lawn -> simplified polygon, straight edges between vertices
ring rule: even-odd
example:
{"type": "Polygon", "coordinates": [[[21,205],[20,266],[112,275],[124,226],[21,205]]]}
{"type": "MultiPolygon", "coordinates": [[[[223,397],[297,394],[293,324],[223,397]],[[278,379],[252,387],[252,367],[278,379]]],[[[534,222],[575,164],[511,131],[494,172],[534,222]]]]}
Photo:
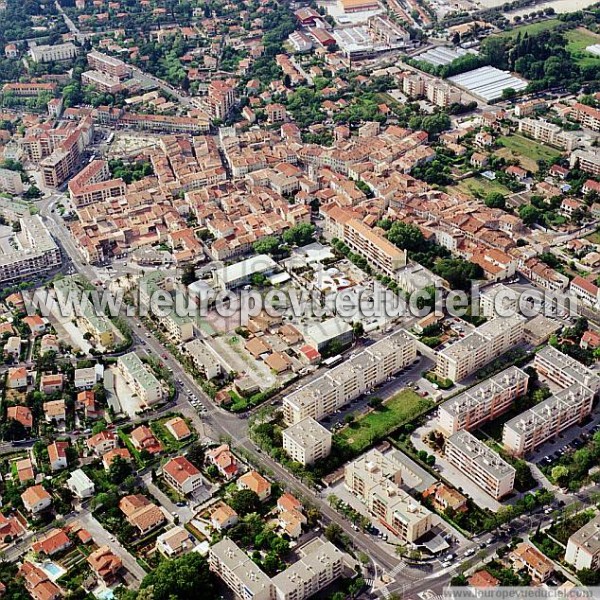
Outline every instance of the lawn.
{"type": "Polygon", "coordinates": [[[498,34],[498,37],[511,38],[515,37],[520,33],[522,37],[526,31],[529,34],[536,34],[548,30],[553,29],[560,23],[559,19],[551,19],[543,21],[523,25],[503,32],[498,34]]]}
{"type": "Polygon", "coordinates": [[[337,434],[338,439],[345,441],[355,452],[359,453],[372,444],[389,434],[402,425],[415,419],[434,405],[433,401],[427,398],[423,398],[411,390],[403,390],[389,400],[378,410],[373,410],[364,416],[359,418],[353,423],[345,428],[337,434]]]}
{"type": "Polygon", "coordinates": [[[568,41],[567,48],[575,62],[581,66],[595,65],[599,64],[600,58],[599,57],[585,50],[589,46],[600,43],[600,35],[581,27],[567,32],[566,37],[568,41]]]}
{"type": "Polygon", "coordinates": [[[513,135],[509,136],[501,136],[497,142],[505,148],[496,152],[496,155],[506,158],[517,158],[522,167],[532,172],[537,172],[538,168],[537,161],[541,160],[550,161],[560,156],[561,152],[556,149],[543,145],[519,135],[513,135]]]}
{"type": "Polygon", "coordinates": [[[500,183],[495,181],[491,181],[481,177],[470,177],[459,182],[455,187],[461,192],[476,198],[485,198],[490,192],[498,192],[505,196],[511,193],[509,189],[500,183]]]}
{"type": "Polygon", "coordinates": [[[586,237],[587,240],[594,244],[600,244],[600,228],[593,233],[587,236],[586,237]]]}

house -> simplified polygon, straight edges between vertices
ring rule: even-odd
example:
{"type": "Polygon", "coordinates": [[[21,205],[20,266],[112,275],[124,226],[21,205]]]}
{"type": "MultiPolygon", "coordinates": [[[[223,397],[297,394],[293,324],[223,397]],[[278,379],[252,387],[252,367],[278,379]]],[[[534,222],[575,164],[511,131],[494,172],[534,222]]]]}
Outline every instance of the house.
{"type": "Polygon", "coordinates": [[[191,550],[194,546],[196,540],[182,527],[176,526],[157,537],[156,544],[156,548],[161,554],[167,558],[174,558],[191,550]]]}
{"type": "Polygon", "coordinates": [[[16,421],[20,423],[23,427],[27,428],[31,428],[33,423],[33,419],[31,410],[27,406],[18,405],[16,406],[9,406],[7,410],[7,419],[11,419],[16,421]]]}
{"type": "Polygon", "coordinates": [[[77,498],[82,499],[88,498],[94,495],[95,490],[95,486],[93,482],[85,473],[82,469],[77,469],[72,472],[66,483],[67,487],[74,493],[77,498]]]}
{"type": "Polygon", "coordinates": [[[292,494],[286,492],[278,499],[277,504],[277,508],[278,512],[291,511],[295,510],[302,513],[303,507],[300,501],[295,498],[292,494]]]}
{"type": "Polygon", "coordinates": [[[527,179],[528,175],[527,171],[521,167],[515,165],[511,165],[505,169],[505,173],[515,178],[517,181],[522,182],[527,179]]]}
{"type": "Polygon", "coordinates": [[[67,449],[69,446],[69,442],[65,441],[55,441],[47,447],[48,455],[52,472],[67,468],[68,465],[67,454],[67,449]]]}
{"type": "Polygon", "coordinates": [[[79,410],[83,410],[85,418],[91,420],[101,418],[103,414],[103,409],[96,404],[95,393],[89,389],[78,393],[75,406],[79,410]]]}
{"type": "Polygon", "coordinates": [[[600,301],[600,288],[590,281],[579,276],[575,276],[570,283],[569,288],[570,292],[591,306],[596,306],[600,301]]]}
{"type": "Polygon", "coordinates": [[[583,333],[580,342],[580,347],[583,349],[587,349],[594,350],[600,347],[600,334],[592,330],[588,330],[583,333]]]}
{"type": "Polygon", "coordinates": [[[261,475],[255,471],[250,471],[240,477],[237,482],[238,489],[248,489],[254,491],[258,496],[261,501],[267,500],[271,493],[271,484],[261,475]]]}
{"type": "Polygon", "coordinates": [[[180,441],[189,438],[192,434],[185,420],[180,417],[176,417],[165,422],[165,427],[173,436],[177,441],[180,441]]]}
{"type": "Polygon", "coordinates": [[[40,379],[40,391],[46,394],[52,394],[56,392],[62,391],[64,382],[64,378],[63,374],[59,373],[60,374],[50,374],[42,375],[40,379]]]}
{"type": "Polygon", "coordinates": [[[475,144],[481,147],[489,147],[493,145],[494,141],[494,137],[489,133],[484,131],[479,131],[475,136],[475,144]]]}
{"type": "Polygon", "coordinates": [[[140,534],[145,534],[163,524],[166,520],[165,514],[157,505],[153,503],[144,496],[139,494],[124,496],[119,503],[119,508],[125,515],[128,522],[139,530],[140,534]]]}
{"type": "Polygon", "coordinates": [[[59,353],[59,344],[57,336],[53,334],[46,334],[41,338],[40,349],[41,356],[49,352],[59,353]]]}
{"type": "Polygon", "coordinates": [[[82,528],[77,531],[77,537],[81,543],[85,545],[90,543],[93,542],[93,538],[91,534],[85,529],[82,528]]]}
{"type": "Polygon", "coordinates": [[[3,350],[4,357],[9,357],[15,360],[19,358],[21,351],[22,341],[20,337],[16,336],[11,336],[7,340],[3,350]]]}
{"type": "Polygon", "coordinates": [[[268,353],[272,351],[271,346],[264,340],[260,337],[254,337],[246,342],[244,347],[253,357],[254,359],[258,359],[263,355],[268,353]]]}
{"type": "Polygon", "coordinates": [[[471,157],[470,162],[471,166],[476,167],[474,168],[481,169],[489,164],[489,158],[484,154],[475,151],[471,157]]]}
{"type": "Polygon", "coordinates": [[[570,172],[570,170],[556,164],[551,166],[549,170],[549,174],[551,177],[555,177],[565,181],[570,172]]]}
{"type": "Polygon", "coordinates": [[[481,570],[474,573],[468,580],[469,586],[479,589],[492,588],[500,586],[500,581],[485,570],[481,570]]]}
{"type": "Polygon", "coordinates": [[[308,345],[303,345],[298,351],[300,358],[305,364],[312,365],[319,364],[321,360],[321,355],[315,347],[308,345]]]}
{"type": "Polygon", "coordinates": [[[63,529],[54,528],[33,544],[33,551],[37,553],[42,553],[49,557],[50,557],[69,548],[72,544],[69,538],[63,529]]]}
{"type": "Polygon", "coordinates": [[[7,378],[7,388],[13,389],[23,388],[27,386],[28,376],[27,371],[25,367],[16,367],[12,368],[9,368],[7,378]]]}
{"type": "Polygon", "coordinates": [[[87,447],[97,455],[102,456],[111,450],[117,447],[117,439],[115,434],[111,431],[105,430],[93,436],[86,441],[87,447]]]}
{"type": "Polygon", "coordinates": [[[65,399],[51,401],[43,403],[43,408],[46,422],[58,422],[66,420],[66,412],[65,399]]]}
{"type": "Polygon", "coordinates": [[[26,530],[16,516],[7,517],[0,513],[0,542],[4,543],[8,543],[23,535],[26,530]]]}
{"type": "Polygon", "coordinates": [[[190,494],[202,486],[202,477],[200,471],[188,460],[182,456],[171,458],[163,467],[163,475],[166,482],[182,495],[190,494]]]}
{"type": "Polygon", "coordinates": [[[291,360],[288,355],[283,352],[272,352],[264,361],[267,366],[275,373],[279,375],[280,374],[291,369],[293,364],[291,360]]]}
{"type": "Polygon", "coordinates": [[[118,457],[128,462],[132,460],[131,454],[127,448],[115,448],[102,455],[102,461],[104,469],[108,471],[114,459],[118,457]]]}
{"type": "Polygon", "coordinates": [[[516,570],[525,569],[532,579],[538,582],[542,583],[549,579],[554,571],[554,563],[532,545],[526,542],[519,544],[509,556],[516,570]]]}
{"type": "Polygon", "coordinates": [[[302,526],[307,523],[306,517],[301,512],[294,510],[289,511],[284,511],[279,513],[278,522],[284,533],[288,535],[292,539],[297,539],[302,533],[302,526]]]}
{"type": "Polygon", "coordinates": [[[589,193],[594,192],[600,195],[600,183],[592,179],[588,179],[582,186],[582,193],[585,195],[589,193]]]}
{"type": "Polygon", "coordinates": [[[43,318],[38,315],[33,315],[23,318],[22,320],[29,328],[32,334],[36,335],[44,332],[46,328],[46,324],[43,318]]]}
{"type": "Polygon", "coordinates": [[[443,511],[449,509],[455,512],[465,512],[468,510],[467,503],[467,498],[457,491],[441,482],[436,482],[424,491],[422,495],[424,499],[429,498],[436,509],[443,511]]]}
{"type": "Polygon", "coordinates": [[[17,574],[23,579],[26,588],[34,600],[57,600],[63,597],[61,590],[55,583],[51,581],[46,573],[39,567],[28,561],[24,561],[17,574]]]}
{"type": "Polygon", "coordinates": [[[571,217],[578,211],[584,210],[585,205],[581,202],[570,198],[566,198],[562,200],[560,208],[560,212],[567,217],[571,217]]]}
{"type": "Polygon", "coordinates": [[[213,512],[211,515],[211,523],[214,529],[218,531],[222,531],[234,525],[238,522],[238,515],[235,510],[225,503],[221,503],[213,512]]]}
{"type": "Polygon", "coordinates": [[[133,446],[139,451],[145,450],[151,454],[156,454],[162,451],[162,446],[150,429],[150,428],[145,425],[140,425],[131,432],[130,436],[133,446]]]}
{"type": "Polygon", "coordinates": [[[16,461],[15,468],[16,466],[17,475],[20,483],[23,484],[34,479],[35,475],[33,464],[31,458],[24,458],[24,459],[16,461]]]}
{"type": "Polygon", "coordinates": [[[76,389],[91,389],[96,383],[102,379],[104,370],[103,365],[94,365],[96,366],[75,369],[74,376],[74,385],[76,389]]]}
{"type": "Polygon", "coordinates": [[[43,487],[42,485],[35,485],[26,489],[21,495],[22,502],[26,510],[30,513],[37,514],[50,506],[52,501],[51,496],[43,487]]]}
{"type": "Polygon", "coordinates": [[[206,458],[209,463],[217,467],[221,476],[228,480],[231,479],[237,475],[238,471],[237,461],[227,444],[224,444],[206,453],[206,458]]]}
{"type": "Polygon", "coordinates": [[[122,567],[122,560],[112,552],[112,550],[107,546],[102,546],[88,556],[87,561],[90,566],[97,576],[107,583],[112,582],[118,575],[122,567]]]}

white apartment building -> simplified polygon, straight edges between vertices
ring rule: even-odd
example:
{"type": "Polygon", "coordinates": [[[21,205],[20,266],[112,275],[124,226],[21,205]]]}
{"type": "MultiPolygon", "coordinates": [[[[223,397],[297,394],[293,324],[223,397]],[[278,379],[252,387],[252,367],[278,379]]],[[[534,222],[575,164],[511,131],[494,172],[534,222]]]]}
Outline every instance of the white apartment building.
{"type": "Polygon", "coordinates": [[[504,425],[503,434],[503,444],[505,449],[515,456],[522,456],[534,450],[547,441],[573,425],[581,421],[591,413],[594,395],[590,389],[578,383],[576,383],[510,420],[504,425]]]}
{"type": "Polygon", "coordinates": [[[410,74],[404,78],[402,83],[403,87],[403,91],[408,97],[413,98],[419,98],[424,96],[425,92],[425,80],[420,75],[414,74],[410,74]]]}
{"type": "Polygon", "coordinates": [[[600,513],[589,522],[573,534],[568,541],[565,556],[565,560],[577,570],[585,569],[600,570],[600,513]]]}
{"type": "Polygon", "coordinates": [[[518,344],[523,341],[525,318],[520,315],[516,314],[508,317],[493,319],[485,323],[468,335],[439,352],[435,373],[439,376],[454,381],[459,381],[467,377],[491,361],[497,358],[518,344]]]}
{"type": "Polygon", "coordinates": [[[516,291],[501,283],[497,283],[481,290],[479,299],[481,315],[487,318],[492,318],[518,312],[518,295],[516,291]]]}
{"type": "Polygon", "coordinates": [[[512,366],[489,379],[444,402],[438,409],[440,427],[449,434],[453,434],[461,430],[473,430],[496,418],[510,409],[515,399],[524,395],[527,391],[529,376],[516,366],[512,366]]]}
{"type": "Polygon", "coordinates": [[[576,383],[578,383],[589,388],[595,395],[600,389],[600,377],[593,371],[575,359],[563,353],[551,346],[546,346],[535,354],[533,366],[538,372],[563,388],[569,387],[576,383]]]}
{"type": "Polygon", "coordinates": [[[342,406],[383,382],[389,377],[412,363],[416,358],[416,340],[404,330],[399,330],[384,338],[353,357],[285,397],[283,401],[284,418],[288,426],[297,423],[307,417],[319,420],[332,413],[342,406]]]}
{"type": "Polygon", "coordinates": [[[575,146],[576,141],[576,137],[566,132],[559,126],[544,120],[527,118],[519,120],[519,132],[543,143],[564,150],[568,152],[572,152],[575,146]]]}
{"type": "Polygon", "coordinates": [[[66,42],[66,43],[54,45],[37,45],[30,48],[29,53],[33,62],[40,63],[66,61],[75,58],[77,54],[77,48],[72,42],[66,42]]]}
{"type": "Polygon", "coordinates": [[[18,195],[23,193],[23,186],[20,173],[9,169],[0,168],[0,189],[13,195],[18,195]]]}
{"type": "Polygon", "coordinates": [[[217,354],[211,350],[209,346],[199,339],[195,339],[184,344],[185,352],[189,355],[192,360],[194,365],[203,377],[209,380],[219,377],[224,370],[217,354]]]}
{"type": "Polygon", "coordinates": [[[120,356],[117,361],[117,367],[127,383],[143,402],[146,406],[150,406],[160,401],[163,397],[163,389],[160,382],[155,376],[144,364],[135,352],[130,353],[120,356]]]}
{"type": "Polygon", "coordinates": [[[132,70],[131,66],[120,60],[94,50],[87,54],[88,63],[91,68],[98,71],[120,80],[130,77],[132,70]]]}
{"type": "Polygon", "coordinates": [[[462,430],[448,437],[445,444],[445,454],[447,459],[478,486],[495,499],[499,499],[510,493],[514,487],[516,470],[490,448],[467,431],[462,430]]]}
{"type": "Polygon", "coordinates": [[[576,150],[570,154],[570,167],[573,168],[578,164],[580,169],[595,176],[600,176],[600,153],[597,152],[576,150]]]}
{"type": "Polygon", "coordinates": [[[346,488],[363,502],[371,512],[379,518],[385,525],[389,529],[403,541],[409,543],[415,542],[432,528],[432,513],[400,488],[401,478],[402,463],[395,458],[394,451],[385,455],[376,449],[372,449],[355,460],[346,464],[344,484],[346,488]]]}
{"type": "Polygon", "coordinates": [[[20,218],[21,232],[12,237],[17,247],[7,252],[0,251],[0,284],[16,281],[51,271],[62,264],[62,260],[60,250],[46,226],[38,215],[20,218]]]}
{"type": "Polygon", "coordinates": [[[457,89],[443,82],[436,80],[428,80],[425,85],[425,95],[430,102],[436,106],[444,108],[449,106],[454,103],[459,103],[461,100],[461,92],[457,89]]]}
{"type": "Polygon", "coordinates": [[[287,428],[282,432],[283,442],[283,448],[293,460],[304,465],[309,465],[327,457],[330,454],[332,442],[332,433],[311,417],[307,417],[299,422],[287,428]]]}
{"type": "Polygon", "coordinates": [[[347,556],[330,542],[315,538],[303,547],[299,560],[271,579],[261,570],[245,551],[229,538],[226,537],[210,548],[209,559],[209,566],[212,572],[219,576],[239,600],[304,600],[317,594],[342,575],[347,563],[347,556]]]}

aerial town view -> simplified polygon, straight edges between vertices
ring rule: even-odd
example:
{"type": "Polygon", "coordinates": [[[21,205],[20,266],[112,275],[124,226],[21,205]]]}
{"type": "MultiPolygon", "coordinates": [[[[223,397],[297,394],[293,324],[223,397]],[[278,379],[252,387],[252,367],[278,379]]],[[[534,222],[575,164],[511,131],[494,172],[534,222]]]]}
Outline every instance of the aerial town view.
{"type": "Polygon", "coordinates": [[[281,600],[541,598],[600,598],[600,4],[579,0],[0,0],[0,597],[9,600],[281,600]]]}

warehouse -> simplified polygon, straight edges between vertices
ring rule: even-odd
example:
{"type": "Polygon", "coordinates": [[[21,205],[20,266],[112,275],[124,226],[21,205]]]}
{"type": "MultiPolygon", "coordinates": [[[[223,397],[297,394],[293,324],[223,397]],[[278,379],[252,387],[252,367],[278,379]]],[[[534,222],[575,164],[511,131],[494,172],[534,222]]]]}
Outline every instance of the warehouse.
{"type": "Polygon", "coordinates": [[[515,76],[508,72],[490,66],[486,66],[449,78],[449,81],[487,102],[500,99],[505,89],[513,89],[518,92],[524,90],[528,85],[527,81],[515,76]]]}

